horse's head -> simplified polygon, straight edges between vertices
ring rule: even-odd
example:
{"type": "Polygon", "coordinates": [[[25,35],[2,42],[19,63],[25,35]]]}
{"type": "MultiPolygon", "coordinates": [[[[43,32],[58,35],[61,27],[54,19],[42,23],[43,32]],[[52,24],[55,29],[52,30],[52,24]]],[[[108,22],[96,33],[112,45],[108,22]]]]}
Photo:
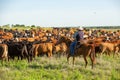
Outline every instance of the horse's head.
{"type": "Polygon", "coordinates": [[[61,36],[58,41],[58,43],[60,43],[65,42],[67,38],[65,36],[61,36]]]}
{"type": "Polygon", "coordinates": [[[68,45],[73,41],[71,39],[65,36],[61,36],[58,41],[57,44],[59,44],[63,42],[67,44],[68,45]]]}

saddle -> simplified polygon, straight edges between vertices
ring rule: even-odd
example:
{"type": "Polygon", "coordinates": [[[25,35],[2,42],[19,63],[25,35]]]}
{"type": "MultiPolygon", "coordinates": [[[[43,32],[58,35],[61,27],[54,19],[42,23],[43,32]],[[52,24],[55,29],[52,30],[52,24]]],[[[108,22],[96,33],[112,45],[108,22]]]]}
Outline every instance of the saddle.
{"type": "Polygon", "coordinates": [[[83,41],[77,41],[77,43],[75,47],[75,49],[77,49],[81,47],[85,42],[83,41]]]}
{"type": "Polygon", "coordinates": [[[75,47],[75,49],[77,49],[81,47],[83,45],[78,41],[75,47]]]}

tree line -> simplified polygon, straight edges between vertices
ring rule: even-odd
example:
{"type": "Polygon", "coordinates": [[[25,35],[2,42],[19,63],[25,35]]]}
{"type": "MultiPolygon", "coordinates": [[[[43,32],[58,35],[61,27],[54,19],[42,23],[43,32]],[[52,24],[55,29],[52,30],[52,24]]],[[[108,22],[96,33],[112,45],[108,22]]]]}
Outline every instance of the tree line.
{"type": "MultiPolygon", "coordinates": [[[[42,26],[38,26],[32,25],[27,26],[23,24],[15,24],[9,25],[11,24],[8,24],[0,26],[0,28],[12,28],[23,27],[24,29],[24,27],[28,28],[26,27],[31,28],[36,28],[34,27],[39,28],[42,26]]],[[[83,26],[84,28],[93,29],[120,29],[120,26],[83,26]]],[[[75,27],[76,28],[80,26],[72,26],[68,27],[69,26],[61,27],[58,26],[57,28],[63,28],[67,27],[67,28],[75,27]]],[[[52,27],[51,26],[51,28],[52,28],[52,27]]]]}

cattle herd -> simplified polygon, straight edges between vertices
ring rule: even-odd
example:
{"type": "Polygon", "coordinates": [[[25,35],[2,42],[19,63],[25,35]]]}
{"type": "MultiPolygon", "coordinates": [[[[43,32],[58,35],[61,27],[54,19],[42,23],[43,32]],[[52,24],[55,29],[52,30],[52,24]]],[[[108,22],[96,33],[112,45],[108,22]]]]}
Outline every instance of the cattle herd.
{"type": "MultiPolygon", "coordinates": [[[[8,29],[0,29],[0,60],[8,60],[8,61],[15,58],[16,57],[19,59],[17,60],[27,59],[28,61],[29,62],[33,60],[36,56],[43,56],[44,54],[48,56],[49,57],[51,57],[56,54],[59,56],[63,55],[66,56],[67,56],[67,60],[69,61],[69,57],[72,56],[68,53],[70,53],[70,43],[74,40],[73,36],[77,29],[75,28],[53,28],[48,30],[41,28],[37,29],[33,29],[31,28],[30,30],[26,30],[8,29]]],[[[81,47],[75,50],[75,55],[71,57],[73,57],[73,63],[74,65],[74,60],[76,56],[78,56],[83,55],[86,65],[84,66],[87,66],[87,62],[86,57],[89,56],[92,62],[92,68],[95,61],[95,58],[98,58],[96,57],[103,54],[103,53],[110,56],[111,55],[115,56],[115,55],[119,56],[120,48],[120,30],[114,30],[114,31],[102,29],[95,29],[97,30],[91,29],[86,29],[85,27],[84,32],[84,38],[85,44],[81,47]],[[95,54],[99,53],[98,54],[98,55],[95,54]]]]}

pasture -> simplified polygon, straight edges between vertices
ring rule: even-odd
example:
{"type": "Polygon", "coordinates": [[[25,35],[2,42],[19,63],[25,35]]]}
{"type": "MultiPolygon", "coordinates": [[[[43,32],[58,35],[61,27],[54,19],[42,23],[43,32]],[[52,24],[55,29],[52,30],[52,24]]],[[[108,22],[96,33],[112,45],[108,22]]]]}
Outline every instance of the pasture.
{"type": "Polygon", "coordinates": [[[74,67],[72,64],[72,58],[70,58],[70,64],[67,63],[66,56],[62,56],[61,58],[57,58],[54,56],[51,58],[45,57],[47,56],[42,57],[38,57],[30,63],[27,62],[27,60],[20,60],[14,59],[16,60],[11,60],[8,62],[4,62],[4,65],[0,64],[0,80],[120,80],[120,57],[116,57],[114,58],[111,56],[102,55],[104,56],[100,57],[99,56],[96,58],[97,62],[94,68],[95,69],[91,69],[90,59],[87,68],[84,67],[84,62],[83,57],[80,57],[76,58],[74,67]]]}
{"type": "MultiPolygon", "coordinates": [[[[68,59],[70,60],[70,64],[67,63],[67,57],[65,56],[61,56],[60,58],[56,58],[56,56],[54,53],[53,56],[49,58],[50,57],[44,56],[35,58],[32,62],[28,63],[27,59],[19,60],[17,60],[17,57],[13,53],[16,51],[17,56],[21,56],[21,55],[22,51],[19,54],[18,51],[19,46],[17,44],[17,47],[15,45],[11,47],[10,44],[8,44],[10,52],[8,53],[11,58],[14,56],[16,57],[15,60],[11,60],[8,62],[3,61],[5,62],[2,65],[1,62],[2,62],[0,59],[0,80],[120,80],[120,54],[119,52],[119,57],[116,55],[115,55],[114,59],[112,54],[111,56],[105,55],[103,53],[102,57],[98,56],[97,58],[96,56],[96,64],[94,65],[94,69],[91,69],[91,62],[89,58],[87,58],[89,62],[88,63],[87,68],[85,68],[85,63],[83,57],[84,56],[78,57],[75,60],[75,65],[72,65],[72,58],[68,59]],[[12,53],[12,55],[10,55],[11,53],[12,53]]],[[[56,29],[55,30],[55,32],[48,31],[53,29],[49,28],[44,28],[43,30],[39,31],[38,29],[34,30],[33,30],[30,28],[29,27],[31,34],[28,33],[30,32],[26,32],[22,29],[28,29],[26,28],[17,28],[18,30],[18,32],[15,31],[16,26],[14,29],[9,31],[9,30],[5,32],[1,30],[1,33],[3,39],[12,39],[16,36],[18,37],[20,41],[24,43],[24,37],[27,41],[30,37],[30,39],[41,41],[41,43],[44,43],[44,38],[42,37],[46,37],[46,43],[50,39],[55,44],[54,42],[60,37],[58,36],[66,36],[67,34],[65,33],[67,29],[63,29],[62,32],[58,32],[60,31],[56,29]],[[6,33],[10,33],[9,32],[13,34],[12,36],[7,34],[6,33]],[[55,35],[53,39],[53,36],[49,36],[48,34],[55,35]],[[14,33],[21,33],[20,35],[18,34],[17,35],[14,33]],[[4,36],[2,33],[4,33],[6,34],[4,36]],[[33,34],[36,36],[32,36],[32,34],[33,34]],[[22,39],[20,38],[23,38],[23,41],[21,41],[22,39]],[[24,34],[25,33],[27,34],[27,36],[24,34]],[[21,37],[22,32],[23,34],[21,37]],[[33,31],[33,33],[31,32],[33,31]],[[52,37],[50,38],[48,37],[52,37]],[[57,33],[56,31],[57,30],[57,33]],[[58,34],[59,33],[61,34],[58,34]]],[[[119,33],[120,35],[119,30],[116,34],[116,37],[113,37],[113,35],[108,29],[108,34],[111,34],[111,36],[109,36],[111,40],[115,40],[115,39],[119,40],[118,35],[119,33]]],[[[22,45],[24,51],[26,48],[27,43],[26,42],[23,46],[21,43],[19,44],[21,49],[20,48],[19,50],[21,50],[23,49],[21,47],[22,45]]],[[[104,36],[105,32],[101,30],[100,33],[104,33],[102,34],[97,36],[104,36]]],[[[32,49],[31,46],[27,47],[28,51],[32,49]]],[[[72,33],[68,31],[67,33],[71,33],[71,35],[66,37],[72,37],[72,33]]],[[[28,54],[27,56],[27,54],[25,56],[29,57],[32,55],[28,54]]],[[[93,36],[96,36],[95,34],[93,30],[93,36]]],[[[113,30],[109,30],[112,31],[116,31],[115,29],[113,30]]],[[[16,38],[15,40],[12,40],[17,42],[16,38]]],[[[88,35],[87,32],[86,35],[88,35]]],[[[3,41],[2,39],[1,42],[3,41]]],[[[11,43],[13,44],[12,41],[11,43]]],[[[115,50],[117,49],[116,47],[115,50]]],[[[23,54],[22,57],[24,56],[23,54]]],[[[32,45],[34,45],[33,43],[32,45]]],[[[118,46],[120,46],[119,44],[118,46]]],[[[43,49],[42,47],[41,49],[43,49]]],[[[74,32],[74,29],[73,30],[74,32]]]]}

